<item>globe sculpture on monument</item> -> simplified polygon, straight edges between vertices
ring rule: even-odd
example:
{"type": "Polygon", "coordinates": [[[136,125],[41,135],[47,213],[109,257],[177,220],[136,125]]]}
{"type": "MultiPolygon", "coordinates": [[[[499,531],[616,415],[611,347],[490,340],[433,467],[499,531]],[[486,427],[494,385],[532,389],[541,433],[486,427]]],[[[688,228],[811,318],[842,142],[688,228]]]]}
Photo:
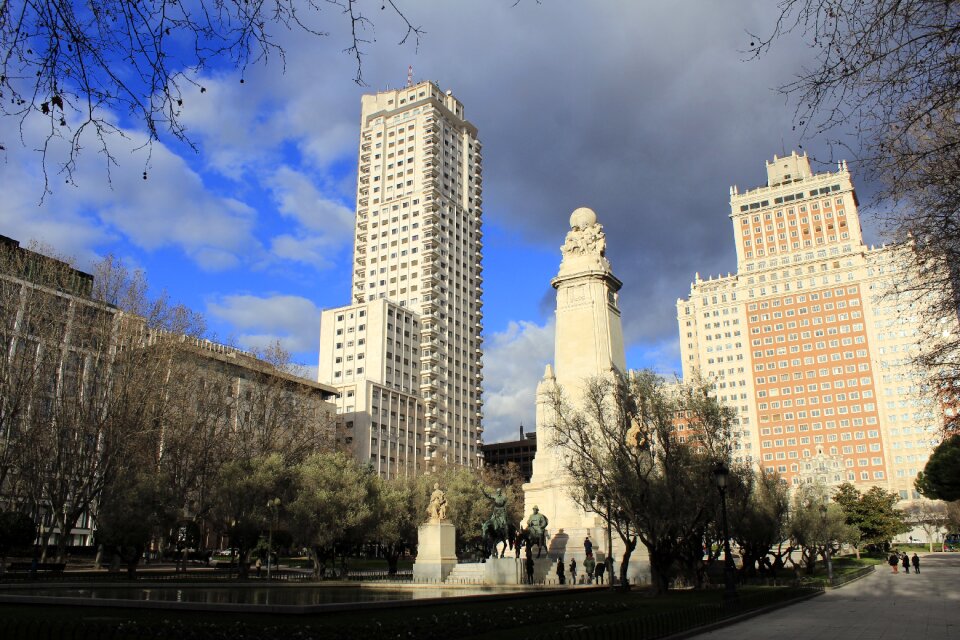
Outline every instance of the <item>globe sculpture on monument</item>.
{"type": "Polygon", "coordinates": [[[535,504],[550,522],[548,548],[552,557],[572,557],[580,562],[585,555],[584,540],[589,535],[599,562],[605,561],[608,553],[604,520],[597,514],[585,511],[571,497],[574,487],[553,429],[551,394],[559,388],[572,406],[582,406],[585,382],[592,377],[613,375],[613,371],[626,372],[625,355],[618,296],[622,283],[613,273],[606,255],[606,236],[593,210],[584,207],[576,209],[570,217],[570,230],[561,249],[562,258],[558,274],[551,282],[557,294],[554,366],[547,365],[544,377],[538,385],[536,415],[537,447],[531,481],[524,486],[525,512],[530,513],[535,504]]]}

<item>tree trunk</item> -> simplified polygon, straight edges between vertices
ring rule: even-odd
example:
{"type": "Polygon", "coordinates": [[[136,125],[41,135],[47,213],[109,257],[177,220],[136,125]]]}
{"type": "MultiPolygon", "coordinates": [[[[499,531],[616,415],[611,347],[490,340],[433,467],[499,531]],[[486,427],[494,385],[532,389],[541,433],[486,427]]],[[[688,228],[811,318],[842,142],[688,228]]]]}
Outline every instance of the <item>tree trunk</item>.
{"type": "Polygon", "coordinates": [[[40,560],[41,563],[46,562],[49,548],[50,544],[50,540],[53,534],[52,531],[52,526],[49,530],[41,534],[41,541],[42,546],[40,560]]]}
{"type": "Polygon", "coordinates": [[[315,580],[319,580],[321,575],[321,570],[320,557],[319,551],[317,547],[309,547],[309,556],[312,562],[313,566],[313,576],[315,580]]]}
{"type": "Polygon", "coordinates": [[[244,547],[238,547],[238,579],[242,580],[248,578],[249,574],[249,568],[247,560],[248,552],[244,547]]]}
{"type": "Polygon", "coordinates": [[[384,547],[384,555],[387,561],[388,567],[388,574],[392,576],[396,575],[398,571],[398,562],[402,546],[397,544],[391,544],[384,547]]]}
{"type": "Polygon", "coordinates": [[[812,576],[814,574],[816,567],[817,552],[816,547],[812,549],[808,549],[804,551],[804,555],[805,573],[812,576]]]}
{"type": "MultiPolygon", "coordinates": [[[[65,515],[57,519],[60,530],[60,535],[58,539],[56,550],[56,562],[61,563],[65,563],[67,558],[67,550],[68,542],[70,539],[70,530],[73,528],[67,526],[68,519],[65,515]]],[[[72,522],[76,522],[75,518],[72,522]]]]}
{"type": "Polygon", "coordinates": [[[127,577],[132,580],[136,578],[137,567],[141,556],[143,552],[143,548],[138,545],[134,545],[133,547],[127,550],[128,555],[127,558],[127,577]]]}
{"type": "Polygon", "coordinates": [[[102,568],[103,557],[104,551],[104,545],[100,544],[97,551],[95,558],[94,568],[98,570],[102,568]]]}
{"type": "MultiPolygon", "coordinates": [[[[629,591],[630,587],[627,574],[630,558],[632,553],[636,547],[637,543],[637,538],[635,537],[631,539],[633,540],[625,541],[625,549],[620,566],[620,590],[629,591]]],[[[575,577],[572,578],[575,585],[575,577]]]]}
{"type": "Polygon", "coordinates": [[[654,590],[655,594],[660,595],[666,594],[669,590],[670,570],[673,563],[673,559],[672,554],[657,552],[649,550],[649,558],[651,574],[651,584],[654,590]]]}

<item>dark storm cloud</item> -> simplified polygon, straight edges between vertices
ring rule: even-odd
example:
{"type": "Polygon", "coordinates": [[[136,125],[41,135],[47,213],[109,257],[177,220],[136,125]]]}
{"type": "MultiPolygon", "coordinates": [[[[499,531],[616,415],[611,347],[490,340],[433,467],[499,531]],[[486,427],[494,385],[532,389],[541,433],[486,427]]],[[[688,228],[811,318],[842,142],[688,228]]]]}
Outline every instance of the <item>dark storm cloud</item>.
{"type": "Polygon", "coordinates": [[[748,31],[767,32],[774,23],[773,3],[756,1],[661,3],[600,3],[561,1],[541,4],[494,2],[472,5],[411,5],[411,11],[427,29],[426,39],[413,63],[418,76],[434,77],[462,99],[484,142],[485,215],[531,240],[557,246],[564,236],[570,211],[583,204],[595,209],[607,232],[610,257],[617,275],[625,282],[622,297],[627,342],[662,340],[676,335],[675,301],[688,294],[695,271],[705,277],[736,270],[729,210],[729,187],[752,188],[765,183],[764,161],[796,147],[799,137],[792,130],[793,107],[773,89],[791,78],[810,57],[803,47],[787,41],[761,61],[747,61],[748,31]]]}

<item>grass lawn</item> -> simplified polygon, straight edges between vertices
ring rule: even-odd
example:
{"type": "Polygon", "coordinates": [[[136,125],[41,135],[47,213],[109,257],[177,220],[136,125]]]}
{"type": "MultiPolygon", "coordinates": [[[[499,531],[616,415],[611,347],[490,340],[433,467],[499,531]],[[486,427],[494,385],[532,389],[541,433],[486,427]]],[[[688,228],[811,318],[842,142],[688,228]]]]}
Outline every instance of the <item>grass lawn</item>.
{"type": "MultiPolygon", "coordinates": [[[[265,640],[296,638],[323,640],[387,638],[447,639],[451,636],[484,640],[520,638],[561,631],[570,626],[592,627],[657,614],[678,624],[689,623],[693,618],[684,612],[700,611],[702,615],[717,615],[701,605],[718,605],[722,600],[722,591],[676,591],[660,597],[652,597],[647,590],[637,589],[630,592],[602,590],[573,590],[534,597],[484,602],[455,602],[440,605],[299,615],[205,612],[20,605],[0,605],[0,616],[7,630],[41,630],[27,625],[45,625],[54,629],[71,628],[70,638],[175,638],[179,640],[198,638],[260,639],[265,640]],[[72,636],[72,630],[86,628],[85,632],[72,636]]],[[[785,588],[746,587],[741,590],[741,601],[746,608],[768,604],[771,599],[783,597],[796,592],[785,588]]],[[[14,633],[12,637],[36,637],[14,633]]],[[[65,635],[54,633],[50,637],[65,635]]]]}

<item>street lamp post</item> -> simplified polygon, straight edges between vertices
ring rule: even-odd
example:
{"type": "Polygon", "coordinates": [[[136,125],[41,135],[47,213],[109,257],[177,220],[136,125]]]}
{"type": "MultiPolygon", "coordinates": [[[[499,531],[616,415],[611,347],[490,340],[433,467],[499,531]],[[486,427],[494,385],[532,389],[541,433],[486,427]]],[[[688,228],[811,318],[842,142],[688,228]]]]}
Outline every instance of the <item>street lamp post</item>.
{"type": "Polygon", "coordinates": [[[728,600],[736,598],[736,590],[734,576],[735,569],[730,549],[727,515],[726,499],[725,495],[729,474],[729,468],[721,461],[714,470],[715,479],[721,500],[722,527],[724,550],[724,597],[728,600]]]}
{"type": "Polygon", "coordinates": [[[827,568],[828,580],[832,584],[833,576],[832,564],[831,543],[828,535],[827,520],[828,509],[825,504],[821,504],[819,508],[821,516],[825,541],[824,542],[824,552],[827,568]]]}
{"type": "Polygon", "coordinates": [[[278,509],[281,503],[280,498],[275,498],[267,501],[267,506],[272,512],[272,517],[270,522],[268,538],[267,578],[269,580],[271,579],[272,557],[272,536],[273,530],[277,523],[278,515],[278,509]]]}

